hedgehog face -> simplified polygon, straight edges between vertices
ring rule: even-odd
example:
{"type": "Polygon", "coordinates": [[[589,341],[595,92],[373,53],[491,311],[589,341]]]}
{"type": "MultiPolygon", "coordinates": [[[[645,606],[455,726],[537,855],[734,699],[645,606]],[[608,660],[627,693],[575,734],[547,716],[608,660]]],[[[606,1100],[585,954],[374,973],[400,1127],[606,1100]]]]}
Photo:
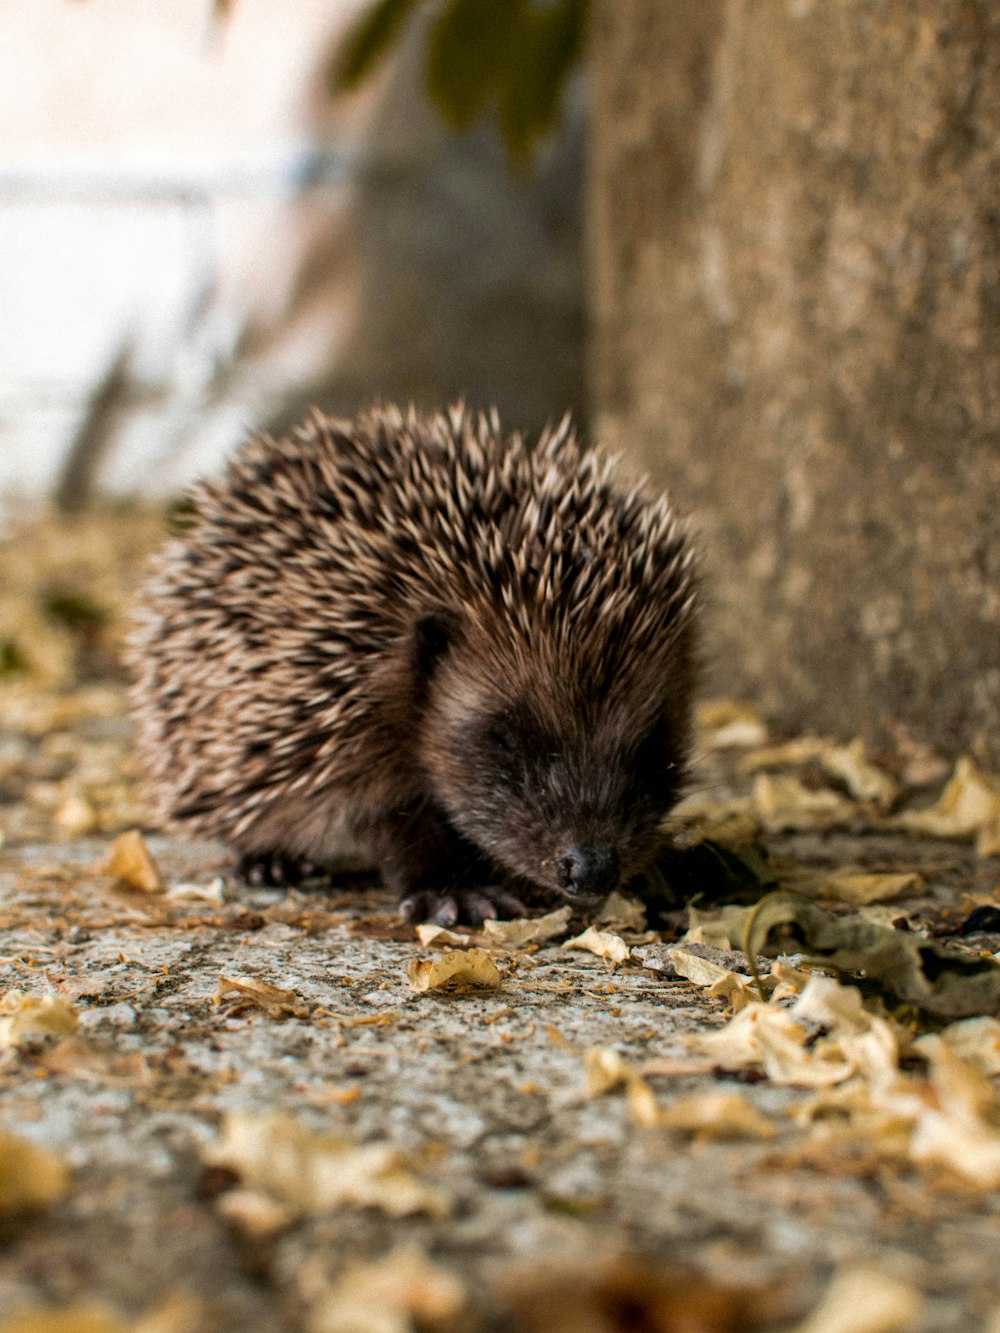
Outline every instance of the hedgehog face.
{"type": "Polygon", "coordinates": [[[585,898],[604,894],[642,870],[662,841],[661,824],[678,797],[686,748],[686,695],[678,703],[676,690],[665,689],[661,699],[648,697],[616,700],[614,706],[574,705],[586,683],[564,680],[555,705],[543,708],[536,689],[514,690],[498,665],[494,680],[477,679],[476,668],[457,651],[440,667],[427,693],[419,756],[434,797],[460,832],[506,870],[537,883],[585,898]]]}

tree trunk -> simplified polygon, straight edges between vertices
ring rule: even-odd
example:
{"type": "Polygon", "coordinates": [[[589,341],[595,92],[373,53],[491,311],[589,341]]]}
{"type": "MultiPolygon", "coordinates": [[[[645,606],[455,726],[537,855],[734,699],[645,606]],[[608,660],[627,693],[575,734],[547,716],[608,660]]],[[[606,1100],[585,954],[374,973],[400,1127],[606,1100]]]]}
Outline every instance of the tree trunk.
{"type": "Polygon", "coordinates": [[[951,752],[972,746],[987,762],[1000,763],[1000,9],[983,0],[594,0],[591,264],[599,434],[671,486],[703,530],[711,609],[705,637],[715,688],[753,694],[793,724],[875,736],[897,720],[951,752]]]}

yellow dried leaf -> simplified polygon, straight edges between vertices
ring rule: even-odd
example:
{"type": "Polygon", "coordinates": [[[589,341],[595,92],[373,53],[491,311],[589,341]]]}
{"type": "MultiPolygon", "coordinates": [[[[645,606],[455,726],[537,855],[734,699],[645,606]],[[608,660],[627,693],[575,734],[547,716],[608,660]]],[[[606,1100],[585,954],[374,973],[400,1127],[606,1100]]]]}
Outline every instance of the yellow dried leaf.
{"type": "Polygon", "coordinates": [[[453,931],[429,921],[415,925],[415,930],[418,940],[422,946],[439,948],[450,947],[464,947],[470,943],[470,936],[453,931]]]}
{"type": "Polygon", "coordinates": [[[607,1047],[597,1047],[589,1049],[583,1053],[584,1071],[584,1095],[589,1098],[600,1096],[626,1082],[633,1074],[631,1066],[615,1049],[607,1047]]]}
{"type": "Polygon", "coordinates": [[[685,1097],[660,1110],[658,1120],[662,1128],[684,1132],[707,1138],[771,1138],[775,1132],[774,1123],[762,1114],[741,1093],[713,1091],[685,1097]]]}
{"type": "Polygon", "coordinates": [[[729,905],[719,909],[704,912],[692,906],[688,908],[689,927],[680,944],[703,943],[719,949],[741,948],[751,908],[735,905],[729,905]]]}
{"type": "Polygon", "coordinates": [[[504,921],[486,920],[483,924],[483,931],[492,945],[513,949],[521,948],[531,944],[542,943],[566,932],[573,910],[567,905],[539,917],[504,921]]]}
{"type": "Polygon", "coordinates": [[[985,1075],[957,1057],[945,1042],[928,1040],[922,1049],[931,1062],[931,1085],[936,1095],[937,1106],[925,1106],[916,1122],[910,1146],[910,1156],[916,1163],[932,1163],[945,1166],[983,1189],[1000,1188],[1000,1107],[994,1087],[985,1075]]]}
{"type": "Polygon", "coordinates": [[[706,988],[712,997],[724,999],[733,1010],[740,1010],[747,1004],[759,1002],[760,997],[757,991],[755,982],[749,977],[733,972],[679,944],[668,949],[668,955],[678,974],[695,984],[706,988]]]}
{"type": "Polygon", "coordinates": [[[259,1007],[273,1016],[286,1015],[304,1018],[309,1012],[309,1008],[295,992],[277,987],[261,980],[250,977],[229,978],[221,975],[215,994],[215,1000],[237,997],[246,1004],[259,1007]]]}
{"type": "Polygon", "coordinates": [[[499,970],[488,952],[482,948],[449,951],[434,961],[411,960],[407,968],[407,977],[412,988],[419,993],[431,991],[445,991],[457,993],[479,990],[495,990],[500,988],[502,980],[499,970]]]}
{"type": "Polygon", "coordinates": [[[639,1128],[654,1129],[661,1125],[661,1109],[651,1088],[642,1077],[632,1076],[626,1084],[626,1099],[631,1119],[639,1128]]]}
{"type": "Polygon", "coordinates": [[[827,747],[819,756],[821,764],[827,773],[842,780],[854,798],[871,804],[881,811],[889,811],[899,795],[897,784],[888,774],[870,761],[864,741],[857,739],[848,745],[827,747]]]}
{"type": "Polygon", "coordinates": [[[93,832],[97,826],[98,819],[97,814],[90,802],[81,794],[77,792],[69,795],[56,810],[53,817],[55,823],[60,832],[68,838],[82,837],[93,832]]]}
{"type": "Polygon", "coordinates": [[[381,1260],[368,1264],[351,1266],[334,1286],[325,1291],[313,1305],[308,1323],[309,1333],[411,1333],[417,1325],[453,1326],[466,1304],[466,1293],[461,1280],[454,1274],[432,1263],[424,1252],[414,1245],[394,1250],[381,1260]]]}
{"type": "Polygon", "coordinates": [[[630,956],[631,952],[630,948],[621,937],[616,934],[597,930],[594,926],[590,926],[580,935],[562,943],[562,949],[588,951],[600,957],[604,957],[616,965],[626,961],[630,956]]]}
{"type": "Polygon", "coordinates": [[[864,905],[894,901],[908,894],[918,892],[924,882],[917,873],[865,873],[841,872],[815,880],[819,896],[837,901],[858,905],[864,905]]]}
{"type": "Polygon", "coordinates": [[[858,1266],[844,1270],[834,1277],[820,1305],[793,1333],[906,1333],[922,1324],[924,1299],[914,1288],[875,1268],[858,1266]]]}
{"type": "Polygon", "coordinates": [[[295,1219],[295,1212],[285,1204],[264,1191],[257,1189],[232,1189],[225,1192],[218,1199],[216,1205],[220,1213],[245,1235],[257,1239],[266,1239],[287,1228],[295,1219]]]}
{"type": "Polygon", "coordinates": [[[928,1045],[939,1039],[961,1059],[988,1076],[1000,1075],[1000,1021],[993,1017],[981,1016],[950,1024],[935,1037],[927,1035],[918,1038],[913,1045],[919,1054],[928,1045]]]}
{"type": "Polygon", "coordinates": [[[721,698],[704,702],[696,707],[695,718],[701,746],[711,749],[734,748],[750,748],[767,744],[767,727],[756,710],[751,706],[734,700],[721,698]]]}
{"type": "Polygon", "coordinates": [[[753,805],[765,828],[772,832],[803,830],[826,827],[847,821],[856,814],[854,804],[830,788],[809,789],[796,777],[788,775],[773,775],[761,773],[755,778],[752,794],[753,805]]]}
{"type": "Polygon", "coordinates": [[[0,1325],[0,1333],[129,1333],[128,1327],[120,1317],[104,1305],[88,1302],[60,1308],[36,1307],[25,1310],[4,1320],[0,1325]]]}
{"type": "Polygon", "coordinates": [[[64,1196],[69,1187],[69,1171],[67,1165],[58,1156],[19,1137],[0,1131],[0,1214],[45,1207],[64,1196]]]}
{"type": "Polygon", "coordinates": [[[323,1214],[344,1206],[374,1207],[395,1218],[421,1213],[444,1218],[452,1209],[447,1192],[423,1183],[409,1168],[405,1154],[388,1142],[359,1143],[313,1132],[295,1120],[280,1115],[260,1116],[244,1113],[227,1116],[220,1139],[204,1152],[209,1164],[226,1166],[238,1173],[245,1188],[262,1190],[286,1206],[294,1216],[323,1214]]]}
{"type": "Polygon", "coordinates": [[[957,762],[952,776],[938,802],[928,809],[905,812],[897,817],[897,824],[915,833],[947,838],[959,838],[978,834],[977,849],[982,856],[1000,854],[1000,777],[980,771],[969,757],[962,757],[957,762]]]}
{"type": "Polygon", "coordinates": [[[595,924],[612,927],[616,931],[625,931],[639,933],[645,931],[647,923],[645,906],[636,899],[627,897],[615,890],[607,898],[595,919],[595,924]]]}
{"type": "Polygon", "coordinates": [[[21,1045],[26,1039],[55,1035],[67,1036],[75,1033],[79,1025],[78,1014],[69,1000],[62,996],[49,995],[43,996],[30,995],[12,989],[0,996],[0,1050],[21,1045]]]}
{"type": "Polygon", "coordinates": [[[113,841],[106,858],[100,867],[101,871],[113,877],[123,885],[147,893],[162,893],[165,886],[161,873],[140,831],[132,830],[122,834],[113,841]]]}

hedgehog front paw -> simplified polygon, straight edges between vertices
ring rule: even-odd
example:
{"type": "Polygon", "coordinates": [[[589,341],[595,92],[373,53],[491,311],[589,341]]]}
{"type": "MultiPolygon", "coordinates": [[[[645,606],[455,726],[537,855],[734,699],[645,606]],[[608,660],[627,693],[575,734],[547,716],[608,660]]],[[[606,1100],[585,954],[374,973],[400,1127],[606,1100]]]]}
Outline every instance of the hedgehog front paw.
{"type": "Polygon", "coordinates": [[[447,928],[459,924],[477,926],[487,919],[506,919],[525,916],[529,910],[522,900],[505,888],[498,886],[483,886],[445,891],[424,889],[405,894],[399,902],[400,913],[405,921],[413,923],[428,921],[447,928]]]}
{"type": "Polygon", "coordinates": [[[315,876],[319,871],[317,866],[309,860],[275,852],[263,853],[250,853],[241,855],[237,863],[236,872],[240,879],[253,887],[295,887],[305,879],[315,876]]]}

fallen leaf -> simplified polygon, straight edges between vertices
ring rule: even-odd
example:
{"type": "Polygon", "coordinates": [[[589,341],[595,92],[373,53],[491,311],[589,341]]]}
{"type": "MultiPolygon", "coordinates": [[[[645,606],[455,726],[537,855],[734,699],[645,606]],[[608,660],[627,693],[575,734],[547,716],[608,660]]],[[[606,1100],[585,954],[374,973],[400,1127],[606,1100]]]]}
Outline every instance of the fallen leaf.
{"type": "Polygon", "coordinates": [[[63,1160],[51,1152],[28,1141],[0,1130],[0,1215],[45,1207],[65,1196],[69,1186],[69,1170],[63,1160]]]}
{"type": "Polygon", "coordinates": [[[746,1004],[758,1002],[761,998],[756,983],[751,977],[739,974],[708,959],[681,944],[669,948],[669,956],[677,973],[694,984],[706,988],[711,997],[724,999],[734,1011],[743,1008],[746,1004]]]}
{"type": "Polygon", "coordinates": [[[441,991],[456,993],[480,990],[495,990],[500,988],[503,979],[489,952],[479,947],[466,950],[455,950],[444,954],[435,961],[411,960],[407,967],[407,975],[410,985],[416,992],[441,991]]]}
{"type": "Polygon", "coordinates": [[[960,1058],[987,1075],[992,1076],[1000,1074],[1000,1021],[993,1017],[979,1016],[951,1024],[935,1035],[925,1035],[915,1039],[914,1048],[919,1053],[938,1039],[960,1058]]]}
{"type": "Polygon", "coordinates": [[[957,762],[952,776],[938,802],[927,809],[903,812],[894,820],[898,825],[914,833],[946,838],[961,838],[978,834],[977,849],[980,856],[1000,855],[1000,777],[980,771],[969,757],[962,757],[957,762]]]}
{"type": "Polygon", "coordinates": [[[295,1219],[295,1211],[286,1204],[260,1189],[228,1189],[215,1200],[218,1211],[243,1234],[254,1239],[265,1239],[274,1236],[289,1226],[295,1219]]]}
{"type": "Polygon", "coordinates": [[[442,926],[429,922],[416,924],[415,931],[419,942],[422,946],[439,948],[450,947],[466,947],[470,942],[470,936],[452,931],[442,926]]]}
{"type": "Polygon", "coordinates": [[[165,886],[164,879],[140,831],[132,830],[122,834],[113,841],[106,857],[98,869],[114,878],[123,885],[146,893],[163,893],[165,886]]]}
{"type": "Polygon", "coordinates": [[[898,785],[885,771],[871,762],[864,741],[857,739],[847,745],[841,746],[831,745],[820,753],[819,761],[827,773],[842,780],[853,798],[875,806],[879,811],[888,812],[898,797],[898,785]]]}
{"type": "Polygon", "coordinates": [[[255,978],[249,977],[231,978],[220,976],[214,998],[219,1002],[236,997],[242,1002],[240,1007],[255,1006],[274,1016],[306,1017],[310,1009],[295,992],[280,988],[255,978]]]}
{"type": "Polygon", "coordinates": [[[56,1035],[73,1035],[79,1026],[79,1017],[72,1004],[65,997],[52,995],[35,996],[11,989],[0,996],[0,1050],[20,1046],[28,1039],[56,1035]]]}
{"type": "Polygon", "coordinates": [[[586,1050],[583,1054],[584,1070],[584,1094],[588,1099],[600,1096],[626,1082],[633,1074],[632,1068],[620,1053],[609,1047],[597,1047],[586,1050]]]}
{"type": "Polygon", "coordinates": [[[857,815],[853,804],[831,788],[809,789],[796,777],[789,775],[773,775],[762,773],[755,779],[752,792],[753,807],[767,830],[773,832],[820,829],[847,822],[857,815]]]}
{"type": "Polygon", "coordinates": [[[607,959],[616,965],[625,962],[630,956],[630,948],[620,936],[612,932],[599,931],[594,926],[590,926],[580,935],[564,942],[561,946],[564,949],[588,951],[596,955],[607,959]]]}
{"type": "Polygon", "coordinates": [[[846,1268],[834,1276],[820,1305],[793,1333],[906,1333],[922,1324],[924,1299],[914,1288],[869,1265],[846,1268]]]}
{"type": "Polygon", "coordinates": [[[483,931],[492,945],[516,950],[530,944],[541,943],[565,933],[572,915],[572,908],[567,905],[539,917],[518,919],[509,921],[486,920],[483,924],[483,931]]]}
{"type": "Polygon", "coordinates": [[[640,933],[646,930],[647,922],[646,910],[642,903],[634,898],[627,897],[615,890],[608,896],[594,920],[595,924],[611,927],[616,931],[624,931],[640,933]]]}
{"type": "Polygon", "coordinates": [[[241,1113],[227,1116],[220,1138],[203,1152],[209,1165],[228,1167],[237,1173],[244,1187],[262,1190],[290,1209],[292,1216],[317,1215],[345,1206],[374,1207],[394,1218],[422,1213],[443,1219],[452,1209],[447,1192],[424,1183],[410,1170],[405,1154],[389,1142],[379,1141],[360,1144],[312,1131],[288,1116],[241,1113]]]}
{"type": "Polygon", "coordinates": [[[750,748],[764,745],[767,740],[767,727],[756,710],[751,705],[728,699],[716,699],[703,702],[696,707],[695,718],[700,744],[709,749],[740,748],[750,748]]]}
{"type": "Polygon", "coordinates": [[[751,955],[762,954],[772,957],[788,952],[802,954],[812,960],[845,972],[862,972],[897,997],[941,1017],[954,1019],[1000,1011],[1000,965],[993,959],[926,940],[914,932],[896,931],[853,916],[837,916],[794,894],[775,893],[757,903],[748,926],[746,946],[751,955]]]}
{"type": "MultiPolygon", "coordinates": [[[[855,905],[863,905],[895,901],[904,896],[918,891],[922,886],[922,879],[917,873],[859,873],[846,871],[817,877],[810,883],[820,897],[855,905]]],[[[809,892],[805,885],[797,883],[796,887],[801,892],[809,892]]]]}
{"type": "Polygon", "coordinates": [[[5,1319],[0,1325],[0,1333],[129,1333],[128,1325],[113,1311],[105,1305],[87,1302],[64,1307],[32,1307],[5,1319]]]}
{"type": "Polygon", "coordinates": [[[206,884],[190,882],[181,883],[170,886],[166,895],[172,900],[190,900],[203,901],[220,906],[224,904],[225,881],[220,875],[206,884]]]}
{"type": "Polygon", "coordinates": [[[743,1094],[735,1092],[710,1091],[685,1097],[660,1110],[658,1120],[660,1128],[683,1132],[709,1139],[751,1138],[762,1139],[771,1138],[775,1133],[775,1124],[758,1111],[743,1094]]]}
{"type": "Polygon", "coordinates": [[[348,1267],[338,1282],[313,1302],[308,1321],[309,1333],[412,1333],[413,1329],[431,1326],[454,1327],[466,1304],[466,1293],[462,1282],[455,1274],[431,1262],[424,1251],[415,1246],[406,1246],[394,1250],[380,1260],[367,1264],[354,1264],[348,1267]]]}

